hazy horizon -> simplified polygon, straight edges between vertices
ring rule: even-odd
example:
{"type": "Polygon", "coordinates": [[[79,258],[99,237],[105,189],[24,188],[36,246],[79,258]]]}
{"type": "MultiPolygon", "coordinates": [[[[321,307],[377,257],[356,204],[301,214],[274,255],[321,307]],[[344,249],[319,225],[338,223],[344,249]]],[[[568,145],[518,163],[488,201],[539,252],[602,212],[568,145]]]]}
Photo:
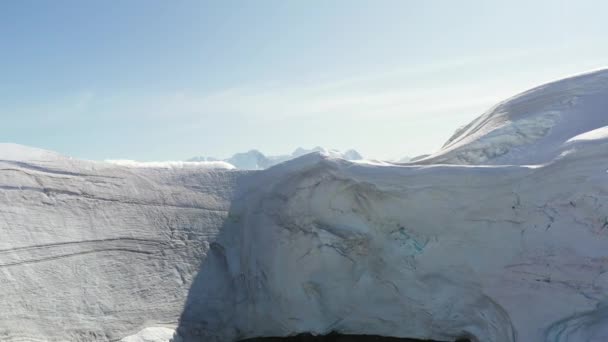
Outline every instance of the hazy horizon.
{"type": "Polygon", "coordinates": [[[316,1],[303,3],[274,1],[246,2],[161,1],[99,2],[58,1],[52,2],[23,1],[0,4],[0,41],[2,45],[0,107],[2,140],[42,148],[83,159],[183,160],[196,156],[226,157],[255,148],[269,155],[289,154],[298,147],[320,146],[342,150],[355,149],[368,158],[391,159],[433,152],[457,129],[502,100],[542,83],[607,65],[608,47],[604,43],[607,30],[604,17],[608,4],[589,1],[552,1],[495,3],[473,0],[461,2],[439,1],[420,2],[406,1],[316,1]]]}

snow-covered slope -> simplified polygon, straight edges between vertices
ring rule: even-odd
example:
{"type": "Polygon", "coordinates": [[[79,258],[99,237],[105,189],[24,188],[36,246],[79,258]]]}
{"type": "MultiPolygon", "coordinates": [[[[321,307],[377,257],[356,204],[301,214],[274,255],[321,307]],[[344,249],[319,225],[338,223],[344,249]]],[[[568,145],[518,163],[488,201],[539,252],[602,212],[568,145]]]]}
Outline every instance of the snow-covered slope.
{"type": "Polygon", "coordinates": [[[135,333],[150,325],[157,326],[176,325],[191,281],[213,238],[218,232],[226,216],[238,172],[210,169],[136,168],[74,160],[54,153],[4,143],[0,148],[0,322],[0,341],[113,341],[135,333]]]}
{"type": "MultiPolygon", "coordinates": [[[[229,158],[224,160],[226,162],[242,170],[263,170],[283,162],[308,154],[317,152],[336,158],[340,158],[348,160],[361,160],[364,158],[356,151],[351,149],[343,152],[333,149],[327,149],[320,147],[316,147],[312,149],[297,148],[291,155],[267,156],[257,150],[251,150],[247,152],[238,153],[229,158]]],[[[210,157],[195,157],[188,160],[192,162],[218,161],[218,159],[210,157]]]]}
{"type": "Polygon", "coordinates": [[[537,88],[509,105],[503,103],[505,114],[487,115],[458,134],[444,151],[423,161],[483,162],[512,165],[392,165],[387,163],[351,162],[325,154],[309,154],[259,172],[184,167],[138,167],[73,160],[53,153],[11,145],[0,145],[0,341],[164,341],[175,329],[181,342],[224,342],[259,336],[284,336],[304,332],[366,334],[452,341],[465,336],[475,342],[595,342],[608,340],[608,138],[602,113],[607,92],[601,86],[606,72],[598,72],[537,88]],[[572,106],[562,103],[570,91],[580,95],[572,106]]]}
{"type": "Polygon", "coordinates": [[[545,163],[557,157],[567,149],[564,145],[570,139],[580,134],[608,125],[608,68],[546,84],[520,94],[499,104],[466,126],[456,131],[439,152],[416,163],[477,164],[536,164],[545,163]]]}

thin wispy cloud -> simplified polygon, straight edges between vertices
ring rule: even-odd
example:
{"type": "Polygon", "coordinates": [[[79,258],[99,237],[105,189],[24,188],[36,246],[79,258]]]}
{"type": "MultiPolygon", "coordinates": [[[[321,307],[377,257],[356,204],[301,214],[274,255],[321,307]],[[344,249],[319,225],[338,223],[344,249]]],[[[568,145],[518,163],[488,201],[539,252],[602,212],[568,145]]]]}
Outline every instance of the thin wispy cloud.
{"type": "Polygon", "coordinates": [[[452,73],[485,66],[496,68],[502,64],[539,56],[545,57],[560,52],[562,46],[548,49],[528,50],[506,50],[487,54],[440,61],[412,66],[402,66],[362,75],[331,80],[322,79],[315,83],[309,81],[304,84],[272,82],[246,85],[208,92],[199,92],[194,89],[157,94],[137,94],[114,104],[120,111],[119,116],[130,115],[140,115],[152,120],[181,119],[189,125],[196,124],[204,125],[208,115],[230,115],[245,119],[270,121],[324,115],[330,115],[349,118],[405,119],[445,111],[469,109],[480,110],[525,89],[517,75],[504,75],[491,79],[480,75],[463,78],[458,73],[451,77],[447,71],[452,73]],[[434,80],[431,85],[428,80],[434,80]]]}

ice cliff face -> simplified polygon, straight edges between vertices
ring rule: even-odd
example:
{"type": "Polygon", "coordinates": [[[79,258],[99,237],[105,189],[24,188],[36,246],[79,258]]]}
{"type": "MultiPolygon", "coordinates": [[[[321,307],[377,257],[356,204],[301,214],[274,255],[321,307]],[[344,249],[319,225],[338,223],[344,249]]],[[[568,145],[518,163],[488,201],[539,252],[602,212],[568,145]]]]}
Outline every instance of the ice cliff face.
{"type": "MultiPolygon", "coordinates": [[[[166,339],[173,327],[182,341],[230,341],[259,336],[285,336],[302,332],[366,334],[452,341],[464,337],[480,342],[594,342],[608,340],[608,172],[608,135],[605,127],[607,89],[600,86],[607,72],[601,71],[541,87],[520,97],[502,104],[503,119],[479,119],[460,132],[444,151],[428,158],[464,163],[484,157],[488,161],[509,160],[511,165],[395,165],[351,162],[321,154],[307,155],[258,173],[206,168],[143,168],[72,160],[51,153],[5,145],[0,148],[0,335],[2,341],[137,341],[166,339]],[[557,104],[540,96],[549,90],[566,88],[580,94],[575,105],[557,104]],[[527,126],[524,140],[511,144],[521,127],[510,127],[529,119],[541,127],[527,126]],[[506,153],[493,153],[487,141],[506,142],[506,153]],[[497,123],[486,127],[481,121],[497,123]]],[[[565,98],[564,89],[555,101],[565,98]]]]}
{"type": "Polygon", "coordinates": [[[464,336],[479,341],[596,341],[589,338],[604,326],[604,301],[608,283],[604,281],[606,266],[606,214],[602,209],[607,203],[606,166],[597,164],[596,159],[606,160],[608,144],[576,157],[572,155],[550,165],[538,168],[516,167],[398,167],[355,165],[336,160],[320,159],[299,160],[292,170],[273,169],[258,180],[265,188],[253,190],[247,200],[234,202],[229,215],[235,218],[216,241],[216,247],[203,265],[190,295],[182,321],[183,329],[228,340],[254,336],[279,336],[302,332],[326,333],[333,330],[354,334],[360,333],[451,341],[464,336]],[[223,284],[206,285],[213,273],[223,284]]]}

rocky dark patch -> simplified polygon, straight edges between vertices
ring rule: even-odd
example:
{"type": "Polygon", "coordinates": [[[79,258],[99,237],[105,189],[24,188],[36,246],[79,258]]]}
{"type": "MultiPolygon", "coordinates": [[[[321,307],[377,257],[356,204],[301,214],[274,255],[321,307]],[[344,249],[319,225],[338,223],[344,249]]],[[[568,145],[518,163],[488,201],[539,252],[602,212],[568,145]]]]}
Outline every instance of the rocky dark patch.
{"type": "MultiPolygon", "coordinates": [[[[372,335],[345,335],[336,333],[332,333],[327,335],[320,335],[316,336],[311,334],[301,334],[293,336],[283,337],[262,337],[247,339],[239,342],[451,342],[449,341],[444,341],[422,340],[416,339],[391,337],[372,335]]],[[[454,342],[471,342],[471,340],[464,338],[466,339],[460,339],[454,342]]]]}

